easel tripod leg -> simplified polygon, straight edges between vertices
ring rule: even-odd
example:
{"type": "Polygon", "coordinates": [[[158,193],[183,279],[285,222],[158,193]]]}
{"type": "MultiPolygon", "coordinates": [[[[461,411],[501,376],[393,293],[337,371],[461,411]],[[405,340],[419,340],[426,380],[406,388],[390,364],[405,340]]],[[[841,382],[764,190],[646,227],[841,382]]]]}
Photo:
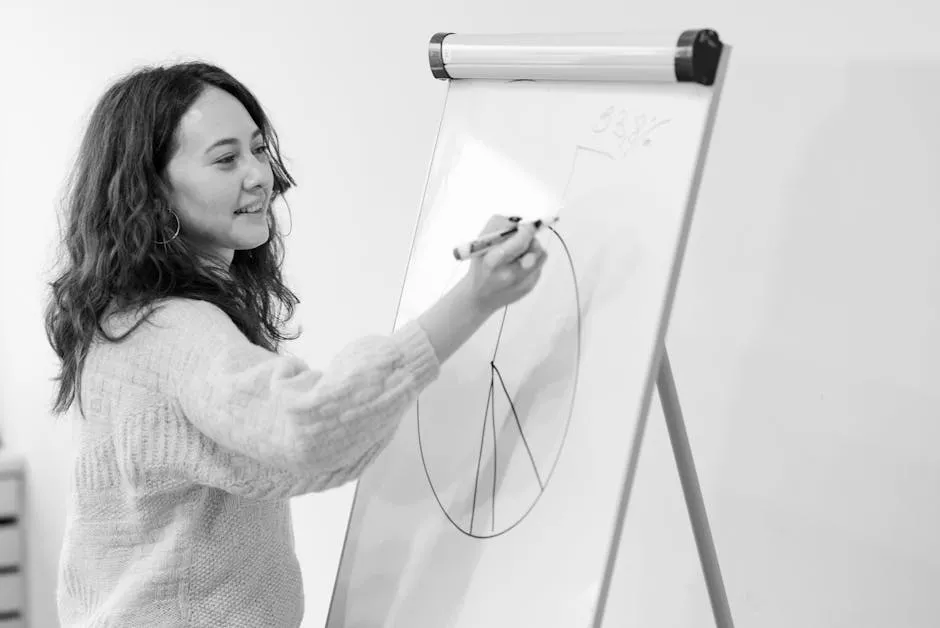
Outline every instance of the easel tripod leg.
{"type": "Polygon", "coordinates": [[[657,386],[692,527],[717,628],[733,628],[733,622],[700,487],[682,414],[667,352],[664,347],[658,375],[657,386]]]}

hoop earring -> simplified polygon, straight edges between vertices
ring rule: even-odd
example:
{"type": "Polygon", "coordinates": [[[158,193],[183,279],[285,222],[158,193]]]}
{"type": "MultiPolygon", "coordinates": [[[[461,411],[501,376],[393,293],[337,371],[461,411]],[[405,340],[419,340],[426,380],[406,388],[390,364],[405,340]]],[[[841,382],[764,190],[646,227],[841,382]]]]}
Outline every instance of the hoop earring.
{"type": "Polygon", "coordinates": [[[176,221],[176,227],[175,231],[173,235],[170,239],[163,241],[156,241],[156,244],[165,245],[174,240],[179,235],[181,228],[181,224],[178,216],[172,209],[167,210],[172,214],[176,221]]]}
{"type": "MultiPolygon", "coordinates": [[[[290,236],[292,232],[293,228],[293,221],[292,212],[289,204],[285,203],[287,206],[288,215],[290,220],[290,228],[286,234],[282,234],[285,238],[290,236]]],[[[273,215],[273,209],[272,211],[272,217],[273,215]]]]}

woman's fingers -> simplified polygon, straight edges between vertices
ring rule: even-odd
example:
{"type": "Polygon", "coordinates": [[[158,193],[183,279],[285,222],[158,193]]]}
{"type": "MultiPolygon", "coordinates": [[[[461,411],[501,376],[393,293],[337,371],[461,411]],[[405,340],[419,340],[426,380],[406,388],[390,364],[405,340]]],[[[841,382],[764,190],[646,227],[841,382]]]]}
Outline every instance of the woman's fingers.
{"type": "Polygon", "coordinates": [[[483,261],[489,268],[494,269],[513,262],[526,253],[534,239],[535,229],[531,224],[521,225],[516,233],[511,236],[505,241],[493,247],[485,253],[483,261]]]}

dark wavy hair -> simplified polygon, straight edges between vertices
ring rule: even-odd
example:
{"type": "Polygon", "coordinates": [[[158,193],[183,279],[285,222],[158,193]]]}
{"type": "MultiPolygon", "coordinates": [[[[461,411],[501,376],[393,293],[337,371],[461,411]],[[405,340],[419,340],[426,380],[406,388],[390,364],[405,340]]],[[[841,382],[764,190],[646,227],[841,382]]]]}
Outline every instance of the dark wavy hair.
{"type": "Polygon", "coordinates": [[[283,242],[273,212],[268,213],[270,236],[267,242],[254,250],[235,251],[230,268],[212,263],[187,240],[185,229],[173,237],[180,224],[170,211],[170,188],[165,167],[178,148],[177,132],[181,118],[209,86],[224,90],[240,101],[261,131],[274,175],[272,202],[296,184],[281,160],[277,135],[259,102],[244,85],[218,66],[192,61],[172,65],[139,67],[110,86],[97,103],[87,124],[63,199],[62,269],[50,284],[51,294],[44,314],[47,339],[61,361],[52,413],[63,414],[76,399],[81,410],[80,375],[96,332],[113,342],[120,342],[152,314],[156,300],[173,296],[205,300],[221,308],[253,343],[275,351],[281,341],[297,337],[282,331],[300,301],[282,280],[283,242]],[[101,316],[111,302],[120,310],[135,309],[144,315],[122,336],[110,337],[102,327],[101,316]]]}

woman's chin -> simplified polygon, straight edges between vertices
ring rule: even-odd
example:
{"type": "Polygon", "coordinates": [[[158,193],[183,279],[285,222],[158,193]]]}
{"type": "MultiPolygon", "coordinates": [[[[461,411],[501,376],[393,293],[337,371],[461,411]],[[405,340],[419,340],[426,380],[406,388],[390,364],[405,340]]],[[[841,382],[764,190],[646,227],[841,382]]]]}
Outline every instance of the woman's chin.
{"type": "Polygon", "coordinates": [[[235,237],[235,250],[250,250],[258,247],[266,243],[270,236],[269,228],[266,222],[256,226],[246,226],[237,230],[235,237]]]}

